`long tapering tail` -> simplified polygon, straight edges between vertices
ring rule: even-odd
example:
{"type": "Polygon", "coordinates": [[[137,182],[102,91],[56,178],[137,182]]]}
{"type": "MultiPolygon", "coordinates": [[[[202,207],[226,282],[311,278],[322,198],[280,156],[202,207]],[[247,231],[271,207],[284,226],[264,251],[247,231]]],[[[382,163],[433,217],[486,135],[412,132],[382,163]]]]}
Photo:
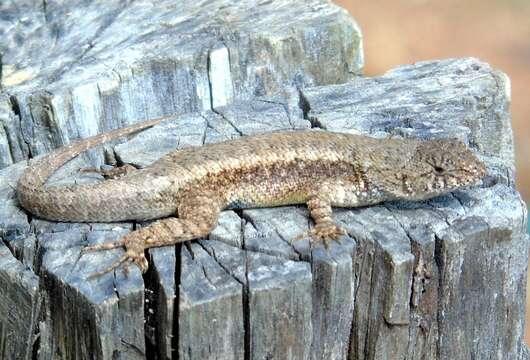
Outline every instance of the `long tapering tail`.
{"type": "Polygon", "coordinates": [[[85,151],[96,146],[117,138],[154,126],[172,117],[171,115],[162,117],[142,122],[123,128],[114,130],[88,138],[79,140],[70,144],[55,150],[47,154],[29,166],[24,172],[17,184],[17,194],[20,204],[27,210],[34,214],[45,218],[61,220],[63,219],[48,213],[46,209],[53,204],[45,204],[45,202],[53,201],[54,198],[53,193],[57,191],[59,187],[48,187],[44,185],[51,175],[58,169],[67,162],[85,151]]]}

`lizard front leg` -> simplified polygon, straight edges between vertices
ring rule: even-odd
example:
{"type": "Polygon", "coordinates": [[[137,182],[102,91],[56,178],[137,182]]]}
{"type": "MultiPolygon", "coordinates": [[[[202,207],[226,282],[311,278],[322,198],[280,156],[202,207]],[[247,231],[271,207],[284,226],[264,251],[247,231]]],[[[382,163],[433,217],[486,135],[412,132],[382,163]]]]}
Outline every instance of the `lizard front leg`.
{"type": "Polygon", "coordinates": [[[126,251],[121,257],[109,267],[100,272],[94,273],[91,277],[98,276],[114,270],[123,264],[132,263],[136,264],[143,273],[148,269],[148,263],[144,253],[145,249],[152,247],[171,245],[182,242],[203,237],[209,234],[216,224],[222,207],[222,201],[214,195],[197,195],[195,196],[186,196],[182,198],[178,207],[178,212],[179,218],[166,218],[155,222],[145,227],[130,233],[125,236],[117,242],[94,245],[85,248],[82,252],[110,249],[120,247],[125,247],[126,251]]]}
{"type": "Polygon", "coordinates": [[[310,198],[307,202],[307,206],[311,216],[315,223],[315,226],[307,232],[295,238],[298,239],[309,237],[312,245],[316,242],[322,242],[327,249],[332,240],[338,241],[341,236],[347,233],[332,220],[332,212],[331,201],[324,195],[317,195],[310,198]]]}

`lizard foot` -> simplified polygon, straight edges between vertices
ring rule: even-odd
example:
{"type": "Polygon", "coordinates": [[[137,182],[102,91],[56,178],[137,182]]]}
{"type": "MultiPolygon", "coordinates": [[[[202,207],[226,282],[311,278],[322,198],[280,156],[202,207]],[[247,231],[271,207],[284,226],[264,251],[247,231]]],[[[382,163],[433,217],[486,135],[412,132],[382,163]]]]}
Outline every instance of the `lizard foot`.
{"type": "Polygon", "coordinates": [[[101,271],[92,274],[89,278],[97,277],[112,271],[123,265],[125,273],[126,275],[128,272],[128,264],[133,263],[138,266],[142,273],[146,272],[148,268],[148,262],[145,257],[144,250],[147,244],[152,242],[149,231],[145,228],[143,228],[136,231],[129,233],[119,240],[118,241],[94,245],[85,247],[81,252],[82,255],[88,252],[113,249],[121,247],[125,247],[126,251],[120,258],[107,268],[101,271]]]}
{"type": "Polygon", "coordinates": [[[87,168],[80,169],[79,172],[86,173],[96,173],[110,179],[116,179],[126,175],[132,172],[138,170],[134,166],[127,164],[119,167],[114,167],[109,169],[87,168]]]}
{"type": "Polygon", "coordinates": [[[105,274],[114,270],[123,265],[124,274],[128,274],[128,264],[133,263],[137,265],[140,269],[142,273],[146,272],[148,268],[148,262],[143,253],[137,255],[134,251],[129,250],[110,266],[103,270],[98,272],[92,273],[89,277],[89,279],[95,278],[105,274]]]}
{"type": "Polygon", "coordinates": [[[346,231],[332,222],[322,222],[317,224],[310,230],[296,237],[295,240],[299,240],[305,238],[309,238],[311,246],[312,247],[321,242],[327,250],[331,241],[336,241],[340,243],[340,237],[346,234],[346,231]]]}

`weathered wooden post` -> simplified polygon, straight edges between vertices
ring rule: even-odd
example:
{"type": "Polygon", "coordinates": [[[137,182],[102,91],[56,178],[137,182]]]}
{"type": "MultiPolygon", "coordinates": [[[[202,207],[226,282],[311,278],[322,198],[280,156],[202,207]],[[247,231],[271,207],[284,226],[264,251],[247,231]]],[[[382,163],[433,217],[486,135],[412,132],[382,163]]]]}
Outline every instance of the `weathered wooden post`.
{"type": "Polygon", "coordinates": [[[0,302],[0,357],[7,359],[305,359],[530,359],[522,340],[528,245],[525,208],[514,187],[514,163],[509,111],[510,94],[507,76],[474,59],[435,61],[397,68],[378,78],[360,78],[362,55],[360,31],[344,11],[324,1],[270,1],[235,3],[219,0],[196,5],[165,2],[154,6],[147,2],[44,3],[0,6],[4,17],[2,87],[0,95],[0,302]],[[159,115],[178,113],[174,120],[141,133],[127,141],[90,152],[65,166],[51,181],[55,183],[102,181],[101,177],[77,173],[77,168],[109,162],[145,166],[167,151],[268,131],[310,128],[361,133],[377,137],[458,137],[467,143],[488,165],[488,176],[483,185],[426,202],[401,202],[335,213],[349,233],[340,245],[310,250],[307,241],[290,242],[309,226],[306,208],[302,207],[225,211],[210,238],[179,245],[149,250],[150,270],[142,276],[135,267],[126,278],[120,270],[89,281],[89,274],[110,264],[122,249],[80,256],[84,245],[112,240],[143,224],[69,224],[48,222],[28,216],[17,204],[14,187],[28,159],[72,140],[159,115]]]}

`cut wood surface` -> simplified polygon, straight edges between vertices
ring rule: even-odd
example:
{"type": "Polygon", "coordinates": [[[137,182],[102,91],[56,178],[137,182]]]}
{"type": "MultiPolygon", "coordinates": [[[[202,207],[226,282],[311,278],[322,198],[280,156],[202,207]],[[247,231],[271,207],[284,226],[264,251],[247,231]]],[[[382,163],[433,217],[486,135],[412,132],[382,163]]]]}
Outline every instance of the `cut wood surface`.
{"type": "Polygon", "coordinates": [[[146,2],[41,3],[12,1],[0,4],[3,39],[2,91],[0,102],[0,260],[0,358],[47,359],[521,359],[530,358],[522,342],[528,246],[525,207],[514,188],[513,148],[509,111],[509,81],[505,75],[474,59],[435,61],[401,67],[377,78],[353,78],[363,65],[359,30],[344,12],[324,1],[274,1],[254,2],[213,1],[194,5],[163,2],[155,7],[146,2]],[[489,167],[485,184],[424,202],[395,202],[359,209],[335,209],[334,216],[348,231],[341,244],[311,249],[307,241],[291,241],[311,225],[305,206],[225,211],[209,238],[147,251],[151,268],[143,275],[133,266],[126,277],[121,269],[91,280],[87,277],[111,264],[123,249],[80,255],[83,246],[115,240],[144,223],[83,224],[50,222],[34,218],[19,208],[14,189],[28,159],[76,139],[147,118],[179,112],[172,120],[141,133],[120,144],[110,144],[68,163],[49,182],[55,184],[103,181],[99,176],[79,173],[78,168],[127,162],[143,168],[168,151],[274,130],[308,129],[353,132],[379,137],[457,137],[466,142],[489,167]]]}

